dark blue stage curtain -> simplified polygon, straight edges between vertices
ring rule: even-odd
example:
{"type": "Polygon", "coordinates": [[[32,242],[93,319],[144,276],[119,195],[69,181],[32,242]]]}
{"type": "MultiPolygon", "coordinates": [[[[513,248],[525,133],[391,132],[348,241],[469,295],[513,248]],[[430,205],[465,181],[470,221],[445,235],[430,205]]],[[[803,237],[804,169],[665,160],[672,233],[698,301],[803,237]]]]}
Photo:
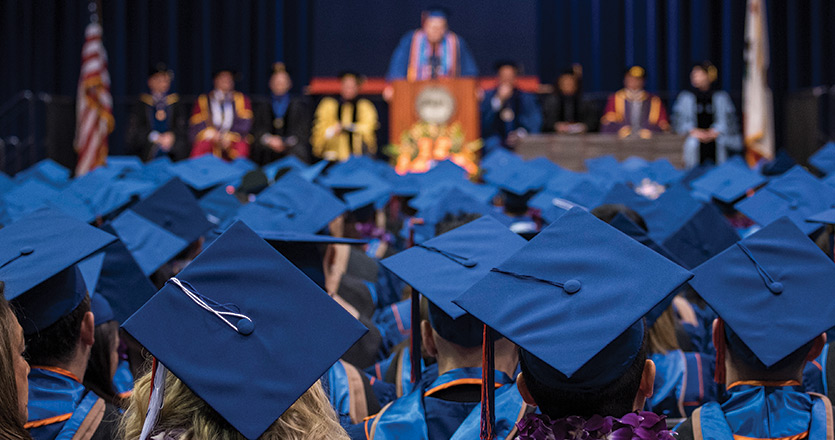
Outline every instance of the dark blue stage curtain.
{"type": "MultiPolygon", "coordinates": [[[[649,72],[648,89],[673,93],[689,86],[689,69],[695,63],[709,58],[719,68],[721,87],[732,92],[741,90],[743,67],[745,0],[541,0],[539,8],[539,72],[544,80],[554,78],[561,69],[577,61],[586,68],[585,86],[588,91],[609,91],[620,87],[625,66],[636,64],[646,66],[649,72]]],[[[773,89],[788,91],[835,83],[835,31],[826,24],[835,21],[835,4],[826,0],[769,0],[768,11],[773,89]]]]}
{"type": "MultiPolygon", "coordinates": [[[[300,92],[310,75],[311,0],[255,0],[247,1],[195,0],[105,0],[103,4],[104,41],[108,53],[117,128],[111,138],[111,152],[118,155],[123,149],[129,104],[136,95],[145,91],[148,69],[156,62],[163,61],[175,71],[173,90],[185,95],[195,95],[211,87],[211,72],[218,67],[229,67],[239,71],[238,89],[251,94],[266,94],[268,72],[273,61],[282,60],[292,67],[293,75],[299,78],[296,87],[300,92]]],[[[87,0],[5,0],[0,3],[1,36],[0,53],[4,66],[0,71],[0,105],[22,90],[33,90],[56,95],[75,96],[79,72],[84,29],[89,20],[87,0]]]]}
{"type": "MultiPolygon", "coordinates": [[[[429,3],[445,5],[451,12],[450,25],[468,41],[484,75],[489,73],[495,60],[512,57],[524,64],[528,74],[539,74],[543,82],[551,82],[559,71],[576,61],[585,66],[585,90],[602,94],[620,88],[624,68],[631,64],[644,64],[649,70],[648,88],[669,97],[688,85],[688,71],[693,62],[710,59],[720,68],[720,86],[740,99],[745,0],[353,0],[104,0],[103,5],[104,40],[110,57],[117,130],[111,138],[111,152],[122,152],[128,102],[145,89],[146,74],[152,62],[163,60],[175,70],[174,90],[188,96],[209,89],[211,70],[224,65],[240,70],[239,89],[251,94],[265,94],[268,68],[274,60],[284,60],[292,69],[299,91],[313,75],[330,76],[347,67],[373,76],[383,75],[391,52],[402,33],[419,25],[419,11],[429,3]]],[[[84,26],[89,20],[86,0],[3,0],[0,4],[0,61],[0,105],[24,89],[66,96],[75,96],[84,26]]],[[[829,0],[768,0],[772,77],[778,121],[782,119],[783,99],[787,93],[815,86],[835,84],[835,4],[829,0]]],[[[6,137],[9,123],[0,130],[6,137]]]]}

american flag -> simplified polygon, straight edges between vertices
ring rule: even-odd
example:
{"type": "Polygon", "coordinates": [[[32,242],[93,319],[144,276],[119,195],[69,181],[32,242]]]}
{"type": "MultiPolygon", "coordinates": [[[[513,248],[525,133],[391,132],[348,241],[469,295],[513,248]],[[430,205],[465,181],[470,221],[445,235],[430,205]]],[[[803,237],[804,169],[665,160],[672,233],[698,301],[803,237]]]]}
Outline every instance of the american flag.
{"type": "Polygon", "coordinates": [[[112,97],[110,91],[110,78],[107,68],[107,56],[102,40],[102,26],[96,22],[92,22],[85,29],[85,42],[82,48],[82,59],[77,102],[77,119],[76,134],[74,145],[78,155],[78,162],[76,168],[76,176],[85,174],[94,168],[105,163],[108,151],[108,136],[114,129],[114,120],[112,110],[112,97]]]}

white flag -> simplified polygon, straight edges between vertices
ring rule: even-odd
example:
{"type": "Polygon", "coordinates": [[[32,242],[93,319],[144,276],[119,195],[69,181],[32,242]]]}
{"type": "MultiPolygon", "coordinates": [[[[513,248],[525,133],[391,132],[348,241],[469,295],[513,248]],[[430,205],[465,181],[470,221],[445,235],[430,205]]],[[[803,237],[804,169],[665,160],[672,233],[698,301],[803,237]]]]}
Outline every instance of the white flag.
{"type": "Polygon", "coordinates": [[[775,150],[772,94],[768,84],[769,51],[765,0],[748,0],[747,7],[745,29],[745,71],[743,81],[743,125],[746,150],[746,155],[750,162],[755,162],[761,159],[773,159],[775,150]]]}

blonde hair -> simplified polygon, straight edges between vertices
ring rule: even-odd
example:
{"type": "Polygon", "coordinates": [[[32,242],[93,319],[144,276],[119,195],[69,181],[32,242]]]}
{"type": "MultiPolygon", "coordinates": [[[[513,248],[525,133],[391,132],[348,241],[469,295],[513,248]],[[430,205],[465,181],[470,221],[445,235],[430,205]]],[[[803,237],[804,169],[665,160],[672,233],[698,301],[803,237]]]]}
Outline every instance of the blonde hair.
{"type": "Polygon", "coordinates": [[[649,330],[647,339],[648,345],[648,352],[651,354],[665,354],[670,351],[679,350],[680,346],[677,339],[676,326],[676,321],[672,305],[662,313],[649,330]]]}
{"type": "MultiPolygon", "coordinates": [[[[172,433],[183,432],[178,438],[193,440],[247,440],[203,400],[192,392],[185,384],[172,373],[168,371],[165,382],[165,392],[163,406],[160,412],[155,432],[167,431],[172,433]]],[[[339,424],[337,416],[318,380],[258,438],[262,440],[312,440],[316,439],[349,440],[348,435],[339,424]]],[[[140,377],[137,381],[121,426],[121,438],[128,440],[139,439],[148,406],[151,386],[151,376],[150,372],[140,377]]]]}

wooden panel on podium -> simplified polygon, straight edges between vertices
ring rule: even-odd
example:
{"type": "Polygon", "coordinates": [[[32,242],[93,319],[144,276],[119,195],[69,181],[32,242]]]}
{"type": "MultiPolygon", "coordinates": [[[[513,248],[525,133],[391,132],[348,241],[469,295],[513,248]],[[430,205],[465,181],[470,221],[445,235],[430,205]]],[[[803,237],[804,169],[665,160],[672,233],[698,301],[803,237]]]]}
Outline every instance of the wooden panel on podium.
{"type": "MultiPolygon", "coordinates": [[[[465,142],[471,142],[476,140],[480,137],[479,112],[477,97],[477,80],[473,78],[439,78],[441,79],[413,82],[401,80],[392,82],[393,95],[390,107],[390,142],[395,143],[399,142],[402,134],[423,119],[419,115],[417,104],[418,98],[422,96],[429,101],[429,112],[437,114],[440,118],[444,120],[443,110],[444,106],[443,97],[436,94],[421,94],[428,89],[444,89],[454,100],[454,109],[446,122],[440,122],[439,125],[446,124],[451,125],[457,122],[461,124],[465,137],[465,142]]],[[[426,122],[439,123],[431,120],[426,122]]]]}

